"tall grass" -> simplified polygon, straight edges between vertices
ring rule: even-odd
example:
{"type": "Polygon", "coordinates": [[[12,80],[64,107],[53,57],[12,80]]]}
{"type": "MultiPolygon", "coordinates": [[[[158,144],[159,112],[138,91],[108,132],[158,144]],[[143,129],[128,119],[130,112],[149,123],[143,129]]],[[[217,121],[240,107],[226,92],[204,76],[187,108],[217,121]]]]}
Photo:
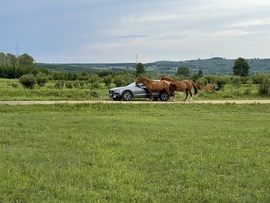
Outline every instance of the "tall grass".
{"type": "Polygon", "coordinates": [[[144,104],[98,104],[70,104],[19,106],[0,106],[0,202],[270,202],[270,158],[269,154],[270,132],[268,124],[270,120],[270,104],[248,104],[244,105],[228,104],[215,105],[211,104],[174,104],[170,105],[144,104]]]}
{"type": "MultiPolygon", "coordinates": [[[[45,87],[41,87],[37,86],[31,90],[23,88],[18,82],[18,80],[0,79],[0,93],[1,95],[0,100],[111,100],[108,95],[109,86],[108,88],[102,83],[99,84],[98,88],[94,88],[89,84],[83,83],[81,87],[81,85],[75,86],[80,82],[68,82],[73,88],[68,88],[64,86],[60,88],[54,84],[60,84],[60,81],[51,81],[47,83],[45,87]]],[[[226,84],[222,90],[216,91],[205,91],[199,90],[199,95],[193,99],[195,100],[228,99],[265,99],[269,98],[269,95],[261,95],[258,90],[259,88],[257,84],[226,84]]],[[[176,101],[182,101],[185,97],[183,92],[176,92],[176,101]]]]}

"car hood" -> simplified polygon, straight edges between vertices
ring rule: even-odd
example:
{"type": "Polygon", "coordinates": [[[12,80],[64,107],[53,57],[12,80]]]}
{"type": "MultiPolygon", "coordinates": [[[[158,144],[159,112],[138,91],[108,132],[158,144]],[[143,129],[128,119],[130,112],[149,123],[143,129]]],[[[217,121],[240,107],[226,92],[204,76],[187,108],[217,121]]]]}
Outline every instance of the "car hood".
{"type": "Polygon", "coordinates": [[[119,87],[111,88],[110,91],[112,91],[119,90],[127,87],[128,86],[121,86],[123,87],[119,87]]]}

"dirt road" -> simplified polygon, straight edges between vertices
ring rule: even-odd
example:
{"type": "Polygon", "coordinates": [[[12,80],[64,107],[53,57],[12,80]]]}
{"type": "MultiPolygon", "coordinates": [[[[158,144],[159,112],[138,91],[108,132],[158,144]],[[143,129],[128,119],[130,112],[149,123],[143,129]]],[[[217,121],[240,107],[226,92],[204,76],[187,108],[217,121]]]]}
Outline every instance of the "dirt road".
{"type": "Polygon", "coordinates": [[[123,101],[0,101],[0,105],[30,105],[47,104],[45,105],[56,104],[65,103],[72,104],[91,103],[111,103],[120,104],[118,103],[125,104],[134,104],[147,103],[166,104],[181,104],[179,103],[186,104],[191,104],[195,103],[196,104],[200,103],[219,104],[227,103],[244,104],[250,104],[257,103],[270,104],[270,100],[202,100],[198,101],[194,100],[192,102],[188,102],[188,101],[184,103],[180,101],[172,102],[163,102],[159,101],[151,102],[147,100],[143,101],[127,101],[129,102],[123,101]]]}

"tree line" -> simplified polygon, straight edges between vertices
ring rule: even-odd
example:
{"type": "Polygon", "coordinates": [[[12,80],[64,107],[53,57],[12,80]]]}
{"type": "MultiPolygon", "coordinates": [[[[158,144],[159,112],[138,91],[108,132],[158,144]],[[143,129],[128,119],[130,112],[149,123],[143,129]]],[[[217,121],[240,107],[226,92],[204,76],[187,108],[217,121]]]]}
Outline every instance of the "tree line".
{"type": "MultiPolygon", "coordinates": [[[[121,86],[126,85],[133,81],[140,75],[146,75],[151,78],[156,79],[157,75],[147,73],[143,63],[136,64],[135,70],[125,70],[121,72],[115,72],[111,70],[103,70],[94,74],[89,74],[85,72],[81,72],[77,73],[69,71],[54,71],[44,67],[37,68],[35,64],[34,58],[26,53],[18,56],[9,53],[7,54],[0,52],[0,78],[18,79],[26,88],[34,88],[34,85],[44,86],[48,80],[57,80],[62,82],[58,84],[63,84],[63,81],[88,81],[94,87],[98,87],[99,82],[103,82],[108,87],[113,83],[117,86],[121,86]]],[[[218,76],[210,75],[204,75],[201,69],[196,73],[192,75],[190,73],[190,69],[183,66],[179,67],[173,77],[180,80],[188,79],[200,84],[214,83],[221,89],[228,83],[245,83],[248,79],[250,67],[248,61],[240,57],[235,60],[234,66],[232,67],[234,76],[227,76],[222,75],[218,76]]],[[[269,94],[270,90],[270,74],[259,73],[253,76],[253,82],[257,84],[262,84],[262,94],[269,94]]]]}

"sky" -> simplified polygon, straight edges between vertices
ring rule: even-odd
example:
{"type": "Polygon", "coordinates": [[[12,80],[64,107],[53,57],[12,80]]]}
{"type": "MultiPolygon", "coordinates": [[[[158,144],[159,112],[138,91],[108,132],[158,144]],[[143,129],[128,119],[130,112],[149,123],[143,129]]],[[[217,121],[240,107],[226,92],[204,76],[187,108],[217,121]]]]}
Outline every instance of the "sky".
{"type": "Polygon", "coordinates": [[[264,0],[135,0],[53,0],[0,0],[0,52],[18,55],[26,53],[33,57],[37,63],[133,63],[137,62],[146,63],[165,60],[170,61],[179,61],[217,57],[221,57],[229,59],[234,59],[241,57],[248,59],[253,58],[270,58],[270,0],[264,0]]]}

